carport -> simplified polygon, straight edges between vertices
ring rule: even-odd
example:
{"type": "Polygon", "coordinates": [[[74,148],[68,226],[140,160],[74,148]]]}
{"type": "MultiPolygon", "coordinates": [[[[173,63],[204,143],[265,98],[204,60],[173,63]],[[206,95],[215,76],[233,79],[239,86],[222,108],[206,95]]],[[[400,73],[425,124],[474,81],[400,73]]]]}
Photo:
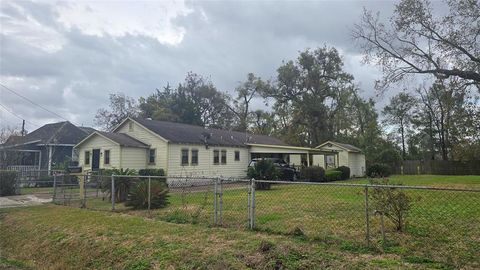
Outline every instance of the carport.
{"type": "Polygon", "coordinates": [[[250,158],[280,158],[284,160],[291,165],[295,167],[302,167],[317,166],[326,167],[326,161],[331,161],[329,157],[333,157],[334,164],[338,164],[338,152],[334,151],[325,151],[318,149],[306,147],[302,147],[278,145],[252,144],[247,144],[250,148],[250,158]]]}

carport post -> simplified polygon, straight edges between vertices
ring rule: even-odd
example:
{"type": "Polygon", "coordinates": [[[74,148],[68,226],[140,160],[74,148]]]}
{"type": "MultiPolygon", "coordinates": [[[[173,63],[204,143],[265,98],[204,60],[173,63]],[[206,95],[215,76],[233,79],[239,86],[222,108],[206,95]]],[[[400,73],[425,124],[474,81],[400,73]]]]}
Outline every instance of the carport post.
{"type": "Polygon", "coordinates": [[[115,181],[114,176],[112,173],[111,180],[111,197],[112,207],[112,211],[116,210],[115,209],[115,181]]]}

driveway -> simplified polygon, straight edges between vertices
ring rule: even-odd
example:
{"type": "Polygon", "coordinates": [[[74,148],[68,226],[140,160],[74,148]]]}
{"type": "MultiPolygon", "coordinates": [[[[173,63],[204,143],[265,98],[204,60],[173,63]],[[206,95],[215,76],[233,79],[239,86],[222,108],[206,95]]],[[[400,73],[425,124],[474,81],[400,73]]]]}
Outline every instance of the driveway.
{"type": "Polygon", "coordinates": [[[39,196],[33,195],[29,194],[31,195],[20,195],[12,196],[0,197],[0,208],[18,207],[40,205],[40,204],[52,202],[51,194],[49,197],[45,196],[39,196]]]}

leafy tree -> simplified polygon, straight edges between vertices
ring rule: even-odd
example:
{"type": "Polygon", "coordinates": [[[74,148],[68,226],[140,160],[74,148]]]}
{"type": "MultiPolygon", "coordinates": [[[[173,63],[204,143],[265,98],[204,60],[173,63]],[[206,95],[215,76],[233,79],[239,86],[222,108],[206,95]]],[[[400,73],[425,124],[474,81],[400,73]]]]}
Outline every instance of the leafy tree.
{"type": "Polygon", "coordinates": [[[405,135],[406,129],[409,125],[412,117],[412,110],[415,105],[417,101],[412,95],[402,92],[397,95],[391,98],[389,104],[383,108],[383,113],[385,117],[385,123],[393,125],[398,126],[401,136],[402,152],[402,157],[405,161],[406,153],[406,145],[405,135]]]}
{"type": "Polygon", "coordinates": [[[313,50],[306,50],[300,53],[296,61],[288,61],[277,69],[277,79],[275,85],[265,90],[263,96],[275,99],[275,106],[286,122],[286,126],[291,126],[294,122],[297,130],[287,129],[285,133],[301,134],[301,139],[297,140],[297,144],[309,146],[317,145],[333,137],[336,129],[334,121],[328,121],[334,118],[344,108],[350,94],[353,90],[353,76],[343,71],[343,62],[338,52],[335,48],[324,47],[313,50]]]}
{"type": "Polygon", "coordinates": [[[157,89],[155,93],[146,98],[140,98],[140,116],[147,118],[151,118],[155,120],[163,120],[203,126],[228,128],[231,124],[232,114],[227,105],[229,98],[227,95],[218,91],[211,81],[195,73],[188,73],[183,83],[179,84],[177,88],[171,88],[168,84],[162,91],[157,89]]]}
{"type": "Polygon", "coordinates": [[[363,50],[366,62],[377,64],[381,67],[384,74],[383,80],[376,85],[381,89],[385,89],[388,85],[402,80],[412,74],[431,74],[440,79],[451,78],[449,77],[460,79],[463,83],[475,85],[480,92],[480,44],[478,40],[480,21],[480,6],[477,0],[448,0],[444,1],[449,10],[445,13],[436,12],[428,0],[402,0],[395,7],[394,13],[389,24],[385,24],[380,21],[379,14],[375,15],[370,11],[364,11],[361,22],[355,25],[352,36],[358,41],[363,50]]]}
{"type": "Polygon", "coordinates": [[[451,148],[458,142],[465,139],[478,142],[478,136],[472,134],[478,134],[477,114],[474,112],[480,110],[477,101],[469,95],[468,87],[467,87],[456,79],[438,80],[430,87],[421,87],[417,89],[422,105],[415,114],[414,123],[419,131],[424,133],[431,141],[430,145],[433,160],[438,147],[442,160],[447,160],[454,157],[451,154],[451,148]]]}
{"type": "Polygon", "coordinates": [[[248,73],[246,81],[241,83],[235,90],[237,96],[233,102],[233,106],[229,106],[229,108],[234,114],[237,119],[238,123],[236,129],[239,131],[247,131],[250,121],[252,115],[251,108],[251,103],[254,98],[259,96],[259,95],[267,90],[269,86],[268,82],[264,82],[260,77],[256,77],[253,73],[248,73]]]}
{"type": "Polygon", "coordinates": [[[105,130],[110,130],[114,127],[121,123],[126,117],[134,117],[138,116],[138,107],[135,100],[133,98],[129,97],[122,93],[117,93],[115,94],[110,94],[110,104],[108,109],[102,108],[98,110],[95,116],[95,124],[99,126],[105,130]]]}

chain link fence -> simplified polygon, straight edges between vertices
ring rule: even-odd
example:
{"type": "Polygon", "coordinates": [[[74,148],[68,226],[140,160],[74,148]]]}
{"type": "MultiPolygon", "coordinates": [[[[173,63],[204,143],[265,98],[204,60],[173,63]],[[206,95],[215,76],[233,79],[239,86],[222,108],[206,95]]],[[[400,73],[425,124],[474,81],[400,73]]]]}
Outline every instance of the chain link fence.
{"type": "Polygon", "coordinates": [[[340,245],[345,249],[372,248],[388,252],[394,250],[430,250],[430,257],[449,262],[464,261],[472,262],[473,267],[479,266],[478,251],[480,240],[480,190],[413,186],[391,185],[387,183],[366,184],[263,181],[251,179],[194,177],[105,175],[80,175],[54,174],[51,179],[45,182],[49,186],[41,187],[44,183],[38,179],[19,181],[22,192],[36,188],[42,189],[35,194],[51,194],[54,203],[104,211],[115,211],[169,222],[199,224],[209,226],[220,226],[242,229],[252,229],[275,234],[289,235],[340,245]]]}

